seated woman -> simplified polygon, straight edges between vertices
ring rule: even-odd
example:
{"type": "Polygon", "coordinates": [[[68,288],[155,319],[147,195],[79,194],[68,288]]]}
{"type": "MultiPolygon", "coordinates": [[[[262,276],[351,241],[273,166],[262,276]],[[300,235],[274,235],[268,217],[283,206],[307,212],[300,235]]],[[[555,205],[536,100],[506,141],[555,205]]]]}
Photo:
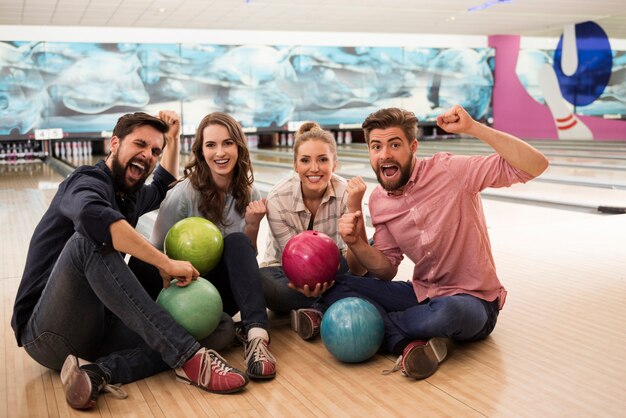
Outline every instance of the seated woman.
{"type": "MultiPolygon", "coordinates": [[[[162,250],[165,237],[170,228],[179,220],[194,216],[203,217],[213,222],[220,230],[224,238],[224,251],[219,265],[205,276],[220,291],[225,311],[230,316],[240,312],[245,346],[244,355],[247,366],[247,373],[250,378],[265,379],[274,378],[276,371],[276,362],[269,350],[268,320],[256,255],[256,242],[260,223],[266,212],[265,202],[253,185],[252,167],[244,133],[235,119],[225,113],[215,112],[204,117],[200,123],[191,149],[192,155],[184,170],[184,176],[168,193],[159,210],[150,241],[153,245],[162,250]]],[[[158,295],[160,279],[155,269],[149,272],[136,260],[131,260],[131,264],[143,282],[149,293],[158,295]]]]}
{"type": "MultiPolygon", "coordinates": [[[[302,288],[297,288],[289,282],[281,265],[282,252],[290,238],[305,230],[314,230],[324,233],[333,239],[341,251],[340,264],[337,274],[344,274],[348,269],[345,256],[347,249],[338,231],[338,220],[345,213],[361,210],[361,202],[367,186],[359,176],[347,181],[334,173],[337,166],[336,143],[332,133],[322,129],[316,122],[306,122],[299,128],[294,143],[294,163],[295,175],[276,184],[269,194],[267,200],[267,210],[269,229],[268,243],[261,269],[263,289],[268,308],[277,313],[292,313],[292,327],[303,339],[308,340],[318,335],[322,314],[316,307],[317,300],[332,284],[317,285],[313,290],[306,285],[302,288]]],[[[362,233],[365,237],[365,227],[361,223],[362,233]]]]}

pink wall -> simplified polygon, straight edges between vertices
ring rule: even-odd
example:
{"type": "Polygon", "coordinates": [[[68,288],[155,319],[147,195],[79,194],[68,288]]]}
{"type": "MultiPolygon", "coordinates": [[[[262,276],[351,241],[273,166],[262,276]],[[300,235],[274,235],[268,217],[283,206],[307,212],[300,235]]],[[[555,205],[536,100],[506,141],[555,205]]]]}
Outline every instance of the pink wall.
{"type": "MultiPolygon", "coordinates": [[[[495,77],[493,97],[493,116],[495,128],[528,139],[558,139],[557,130],[549,108],[536,102],[526,91],[515,72],[520,45],[520,37],[509,35],[496,35],[489,37],[489,46],[495,49],[495,77]]],[[[581,121],[587,125],[596,140],[615,141],[626,141],[626,121],[614,120],[577,115],[581,121]]]]}

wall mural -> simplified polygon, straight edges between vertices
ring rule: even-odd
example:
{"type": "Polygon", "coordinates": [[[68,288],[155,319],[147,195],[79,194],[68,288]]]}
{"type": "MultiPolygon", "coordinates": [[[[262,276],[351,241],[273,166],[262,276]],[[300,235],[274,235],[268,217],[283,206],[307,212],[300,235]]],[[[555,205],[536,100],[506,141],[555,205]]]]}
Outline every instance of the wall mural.
{"type": "MultiPolygon", "coordinates": [[[[608,37],[602,28],[594,22],[585,22],[580,24],[566,26],[562,36],[552,49],[520,49],[515,70],[517,77],[529,95],[537,102],[548,107],[552,115],[558,139],[592,139],[596,136],[601,140],[603,135],[595,135],[588,125],[581,116],[626,118],[626,51],[612,50],[608,37]]],[[[622,134],[622,138],[626,139],[626,129],[622,134]]],[[[596,125],[600,122],[593,119],[592,124],[596,125]]]]}
{"type": "Polygon", "coordinates": [[[209,112],[218,110],[231,113],[246,127],[280,127],[291,121],[314,120],[324,125],[361,122],[371,112],[382,107],[397,106],[413,110],[421,120],[432,120],[444,109],[460,102],[476,119],[486,120],[492,117],[491,101],[493,85],[493,48],[332,47],[239,45],[29,42],[0,42],[0,136],[20,136],[37,129],[62,128],[66,134],[95,133],[112,129],[120,114],[140,110],[154,113],[161,109],[173,109],[182,113],[185,133],[191,133],[201,118],[209,112]]]}

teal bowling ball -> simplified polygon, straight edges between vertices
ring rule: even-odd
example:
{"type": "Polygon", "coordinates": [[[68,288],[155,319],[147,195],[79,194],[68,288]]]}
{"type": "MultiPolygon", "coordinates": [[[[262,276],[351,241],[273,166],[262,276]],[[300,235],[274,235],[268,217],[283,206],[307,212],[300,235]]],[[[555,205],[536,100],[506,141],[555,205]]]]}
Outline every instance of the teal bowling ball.
{"type": "Polygon", "coordinates": [[[164,251],[171,259],[189,261],[199,271],[200,275],[204,275],[213,269],[219,262],[222,256],[223,250],[223,238],[219,229],[210,221],[201,217],[189,217],[179,221],[171,227],[166,236],[164,242],[164,251]]]}
{"type": "Polygon", "coordinates": [[[376,307],[366,300],[355,297],[348,297],[332,304],[324,314],[321,324],[321,335],[323,343],[329,352],[340,361],[351,363],[357,363],[367,360],[376,354],[383,341],[384,333],[384,322],[376,307]]]}
{"type": "Polygon", "coordinates": [[[223,309],[223,305],[221,297],[214,285],[204,278],[200,277],[184,287],[176,286],[177,280],[173,280],[168,288],[163,288],[157,299],[157,303],[166,311],[171,315],[174,320],[198,340],[208,337],[217,327],[220,321],[223,309]]]}

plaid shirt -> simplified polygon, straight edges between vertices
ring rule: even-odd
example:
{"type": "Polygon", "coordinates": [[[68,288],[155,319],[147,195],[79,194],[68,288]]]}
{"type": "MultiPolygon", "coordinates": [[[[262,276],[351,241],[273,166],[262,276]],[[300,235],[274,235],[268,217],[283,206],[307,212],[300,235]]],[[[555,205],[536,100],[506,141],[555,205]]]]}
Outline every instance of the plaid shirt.
{"type": "MultiPolygon", "coordinates": [[[[290,238],[300,232],[307,230],[312,215],[304,203],[301,188],[301,182],[298,175],[294,174],[293,176],[278,183],[270,192],[267,198],[267,217],[269,225],[268,243],[261,267],[281,265],[282,252],[290,238]]],[[[347,210],[346,204],[347,196],[346,190],[347,180],[333,174],[329,185],[326,190],[316,214],[312,228],[327,235],[336,242],[341,251],[345,254],[346,248],[338,230],[338,220],[347,210]]]]}

